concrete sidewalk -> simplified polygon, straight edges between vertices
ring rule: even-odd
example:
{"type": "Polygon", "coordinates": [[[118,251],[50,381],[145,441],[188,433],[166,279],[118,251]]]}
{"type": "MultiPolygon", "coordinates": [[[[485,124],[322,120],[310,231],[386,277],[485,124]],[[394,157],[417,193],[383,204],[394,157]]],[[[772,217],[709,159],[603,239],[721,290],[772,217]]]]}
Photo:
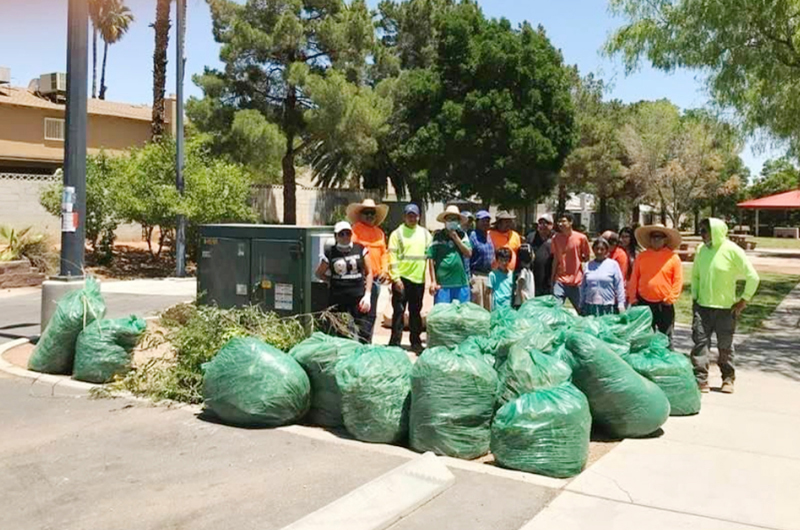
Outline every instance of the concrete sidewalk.
{"type": "MultiPolygon", "coordinates": [[[[622,529],[674,530],[679,528],[708,530],[760,528],[794,530],[800,527],[800,443],[800,331],[796,326],[800,294],[799,286],[783,301],[768,323],[768,331],[736,338],[736,394],[727,395],[716,392],[704,395],[702,410],[698,416],[670,419],[663,428],[664,434],[656,439],[626,440],[567,486],[562,494],[523,528],[527,530],[622,529]]],[[[680,326],[676,331],[676,349],[688,352],[691,347],[691,329],[680,326]]],[[[711,372],[712,388],[720,383],[719,372],[715,365],[711,372]]]]}

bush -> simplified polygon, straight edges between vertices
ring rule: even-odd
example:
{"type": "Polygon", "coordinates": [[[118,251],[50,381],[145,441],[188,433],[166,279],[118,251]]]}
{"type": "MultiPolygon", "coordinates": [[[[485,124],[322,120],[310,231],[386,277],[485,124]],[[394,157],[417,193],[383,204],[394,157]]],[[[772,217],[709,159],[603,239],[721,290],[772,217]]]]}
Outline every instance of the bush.
{"type": "Polygon", "coordinates": [[[54,269],[58,261],[58,257],[48,239],[44,234],[31,232],[32,228],[28,227],[18,230],[8,226],[2,225],[0,231],[0,262],[26,259],[41,272],[48,273],[54,269]]]}

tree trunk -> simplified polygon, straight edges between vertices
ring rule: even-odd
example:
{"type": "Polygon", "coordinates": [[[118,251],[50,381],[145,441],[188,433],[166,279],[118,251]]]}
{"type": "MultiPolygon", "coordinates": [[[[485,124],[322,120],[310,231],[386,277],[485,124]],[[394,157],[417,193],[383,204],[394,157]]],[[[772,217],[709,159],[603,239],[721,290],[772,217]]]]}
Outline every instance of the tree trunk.
{"type": "Polygon", "coordinates": [[[156,17],[153,26],[155,34],[155,44],[153,58],[153,98],[151,132],[151,139],[155,141],[163,137],[165,130],[165,98],[167,67],[167,53],[169,40],[170,22],[170,12],[171,0],[156,0],[156,17]]]}
{"type": "Polygon", "coordinates": [[[661,203],[660,216],[660,222],[662,225],[666,225],[667,217],[666,207],[665,206],[663,202],[661,203]]]}
{"type": "Polygon", "coordinates": [[[98,33],[97,28],[93,26],[93,33],[92,56],[92,66],[93,70],[92,83],[92,99],[97,98],[97,43],[98,33]]]}
{"type": "Polygon", "coordinates": [[[559,181],[558,188],[558,193],[556,213],[556,219],[566,211],[567,194],[566,187],[565,183],[559,181]]]}
{"type": "Polygon", "coordinates": [[[600,196],[598,199],[598,225],[596,228],[596,233],[601,233],[606,230],[611,228],[608,221],[609,215],[608,198],[604,196],[600,196]]]}
{"type": "Polygon", "coordinates": [[[296,204],[296,181],[295,158],[296,154],[294,143],[297,130],[298,118],[296,114],[297,110],[297,95],[295,86],[288,85],[286,97],[284,104],[284,129],[286,136],[286,151],[282,161],[283,178],[284,216],[284,224],[291,225],[295,225],[297,221],[296,204]]]}
{"type": "Polygon", "coordinates": [[[693,213],[694,219],[694,235],[699,235],[700,216],[700,212],[699,207],[695,206],[693,213]]]}
{"type": "Polygon", "coordinates": [[[631,227],[637,227],[640,223],[640,206],[638,202],[632,207],[631,218],[631,227]]]}
{"type": "Polygon", "coordinates": [[[102,65],[101,70],[101,76],[99,98],[101,100],[105,100],[105,94],[107,88],[105,84],[105,77],[107,61],[107,54],[109,46],[106,41],[104,44],[104,52],[102,65]]]}

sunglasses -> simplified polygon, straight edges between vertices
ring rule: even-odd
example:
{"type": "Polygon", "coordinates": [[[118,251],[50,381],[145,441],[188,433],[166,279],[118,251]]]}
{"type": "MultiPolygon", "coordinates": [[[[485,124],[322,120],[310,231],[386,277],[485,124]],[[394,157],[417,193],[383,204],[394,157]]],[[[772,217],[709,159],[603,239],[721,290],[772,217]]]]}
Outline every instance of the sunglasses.
{"type": "Polygon", "coordinates": [[[349,230],[342,230],[337,234],[335,235],[342,237],[350,237],[352,234],[353,233],[349,230]]]}
{"type": "Polygon", "coordinates": [[[651,240],[652,239],[666,239],[666,235],[661,233],[654,233],[650,235],[651,240]]]}
{"type": "Polygon", "coordinates": [[[545,220],[538,220],[538,224],[540,225],[544,225],[551,226],[553,223],[549,221],[545,220]]]}
{"type": "Polygon", "coordinates": [[[376,211],[374,210],[362,210],[361,215],[367,217],[372,217],[376,216],[376,211]]]}

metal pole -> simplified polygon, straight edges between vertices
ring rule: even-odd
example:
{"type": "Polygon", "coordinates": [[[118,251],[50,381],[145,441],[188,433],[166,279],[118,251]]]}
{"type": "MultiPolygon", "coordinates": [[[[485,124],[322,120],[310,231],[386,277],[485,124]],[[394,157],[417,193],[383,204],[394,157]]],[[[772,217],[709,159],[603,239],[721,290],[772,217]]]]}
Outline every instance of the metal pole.
{"type": "MultiPolygon", "coordinates": [[[[185,24],[185,0],[177,0],[177,33],[176,46],[177,52],[176,71],[176,81],[177,85],[176,92],[177,101],[176,116],[176,187],[182,197],[184,193],[184,181],[183,177],[184,159],[184,109],[184,98],[183,94],[184,76],[184,46],[185,24]]],[[[176,248],[176,277],[185,277],[185,229],[186,221],[184,215],[179,215],[177,219],[176,248]]]]}
{"type": "Polygon", "coordinates": [[[78,279],[83,277],[85,228],[86,174],[87,85],[88,59],[88,0],[69,0],[68,9],[67,95],[65,124],[66,130],[64,161],[64,196],[62,200],[62,222],[60,276],[78,279]]]}

